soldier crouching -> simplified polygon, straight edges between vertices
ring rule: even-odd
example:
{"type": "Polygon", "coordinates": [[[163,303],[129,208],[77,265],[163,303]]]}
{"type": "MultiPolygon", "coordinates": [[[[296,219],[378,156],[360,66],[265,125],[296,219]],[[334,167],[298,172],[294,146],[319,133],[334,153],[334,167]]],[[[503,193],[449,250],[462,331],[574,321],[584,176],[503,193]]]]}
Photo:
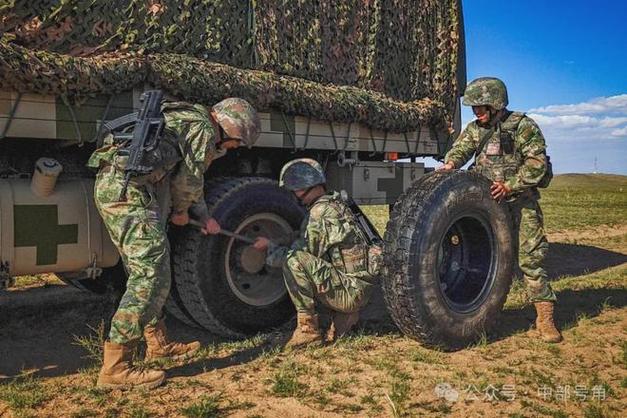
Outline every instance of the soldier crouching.
{"type": "MultiPolygon", "coordinates": [[[[282,266],[288,292],[297,310],[297,328],[285,346],[294,347],[323,342],[316,307],[316,301],[332,310],[332,322],[326,334],[326,341],[331,342],[349,331],[358,322],[360,309],[368,303],[377,277],[381,256],[381,247],[368,245],[368,239],[358,223],[353,212],[337,192],[327,192],[324,173],[319,163],[311,159],[304,158],[291,161],[284,166],[280,176],[280,186],[290,190],[310,210],[301,227],[300,236],[290,247],[271,248],[266,262],[272,266],[282,266]]],[[[259,237],[254,245],[259,251],[269,248],[269,240],[259,237]]]]}

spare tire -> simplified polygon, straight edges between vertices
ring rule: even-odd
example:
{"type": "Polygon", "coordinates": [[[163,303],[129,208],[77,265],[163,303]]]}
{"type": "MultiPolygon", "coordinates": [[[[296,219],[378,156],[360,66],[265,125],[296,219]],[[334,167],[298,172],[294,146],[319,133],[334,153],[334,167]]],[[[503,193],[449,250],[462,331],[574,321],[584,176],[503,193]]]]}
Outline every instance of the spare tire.
{"type": "MultiPolygon", "coordinates": [[[[173,285],[174,300],[186,318],[191,318],[199,326],[219,335],[230,337],[238,337],[279,326],[293,317],[295,311],[286,291],[281,270],[265,266],[265,258],[257,253],[247,244],[222,235],[204,237],[197,228],[187,227],[174,229],[171,236],[173,285]]],[[[206,185],[205,199],[212,217],[216,219],[223,229],[250,237],[265,236],[274,241],[286,243],[288,235],[298,229],[305,213],[292,194],[278,187],[276,181],[257,177],[241,178],[222,178],[211,181],[206,185]]]]}
{"type": "Polygon", "coordinates": [[[432,172],[422,177],[405,192],[394,206],[385,233],[383,289],[387,307],[394,321],[403,333],[425,344],[454,350],[466,346],[492,327],[503,307],[512,281],[513,262],[512,227],[506,204],[494,201],[490,195],[490,181],[479,174],[462,171],[432,172]]]}

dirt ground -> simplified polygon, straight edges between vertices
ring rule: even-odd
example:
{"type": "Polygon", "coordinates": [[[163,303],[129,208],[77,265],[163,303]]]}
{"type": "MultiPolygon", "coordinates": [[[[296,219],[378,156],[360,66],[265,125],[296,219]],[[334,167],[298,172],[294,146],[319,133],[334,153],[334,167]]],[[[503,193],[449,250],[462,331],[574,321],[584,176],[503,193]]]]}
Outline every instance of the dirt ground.
{"type": "Polygon", "coordinates": [[[112,312],[111,300],[58,284],[0,293],[0,416],[123,416],[136,417],[159,416],[309,417],[360,416],[483,416],[620,417],[627,409],[627,225],[563,232],[550,234],[551,252],[546,264],[558,295],[557,322],[564,331],[565,342],[558,345],[544,344],[527,334],[535,313],[522,303],[521,286],[515,284],[496,331],[469,348],[451,353],[426,348],[400,334],[388,318],[380,293],[364,313],[360,331],[330,346],[293,352],[281,350],[282,330],[241,341],[225,341],[172,320],[167,321],[174,336],[187,341],[199,338],[204,347],[198,361],[185,365],[168,365],[168,383],[154,391],[102,391],[94,388],[99,362],[89,356],[89,343],[78,344],[80,336],[97,343],[96,331],[102,319],[112,312]]]}

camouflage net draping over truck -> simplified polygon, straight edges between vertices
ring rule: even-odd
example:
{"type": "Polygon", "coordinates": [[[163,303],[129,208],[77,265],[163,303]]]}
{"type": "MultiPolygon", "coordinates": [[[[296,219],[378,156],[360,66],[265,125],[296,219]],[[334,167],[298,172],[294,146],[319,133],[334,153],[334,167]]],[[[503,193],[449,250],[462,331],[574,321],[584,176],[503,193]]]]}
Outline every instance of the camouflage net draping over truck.
{"type": "Polygon", "coordinates": [[[460,88],[465,82],[463,32],[459,0],[75,0],[4,0],[0,6],[0,90],[61,96],[76,104],[88,96],[126,91],[145,82],[165,89],[172,94],[186,100],[212,104],[227,96],[239,96],[248,99],[261,110],[274,110],[331,121],[363,123],[373,128],[404,132],[426,125],[448,128],[452,124],[460,88]]]}
{"type": "MultiPolygon", "coordinates": [[[[98,146],[105,123],[139,109],[143,91],[159,87],[172,98],[211,105],[230,95],[250,100],[260,112],[261,134],[253,149],[239,148],[213,161],[205,175],[205,199],[211,215],[224,229],[252,239],[261,236],[282,243],[300,227],[305,211],[275,180],[285,163],[297,157],[315,158],[324,167],[328,189],[344,190],[359,204],[394,205],[386,230],[381,284],[388,312],[403,332],[423,343],[451,348],[467,346],[496,323],[512,280],[512,237],[507,208],[490,198],[490,182],[476,173],[429,171],[417,157],[442,157],[461,126],[459,99],[466,83],[461,0],[0,0],[0,289],[11,285],[14,276],[53,272],[70,284],[94,291],[125,288],[122,263],[94,204],[94,174],[84,166],[89,154],[98,146]]],[[[179,320],[222,336],[235,337],[283,326],[295,313],[284,283],[282,269],[265,265],[265,258],[241,241],[222,236],[203,236],[196,228],[168,228],[172,265],[172,286],[165,309],[179,320]]],[[[361,318],[384,319],[375,304],[361,318]]]]}

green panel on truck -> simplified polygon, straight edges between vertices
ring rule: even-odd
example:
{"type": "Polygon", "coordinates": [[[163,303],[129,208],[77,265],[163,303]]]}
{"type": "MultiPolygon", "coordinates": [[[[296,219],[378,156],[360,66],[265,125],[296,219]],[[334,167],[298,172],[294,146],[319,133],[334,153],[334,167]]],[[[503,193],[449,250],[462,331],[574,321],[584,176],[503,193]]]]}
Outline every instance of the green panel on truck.
{"type": "Polygon", "coordinates": [[[59,96],[57,96],[55,105],[56,115],[57,138],[67,140],[79,140],[88,142],[93,140],[98,131],[98,123],[103,120],[112,120],[120,116],[133,112],[133,91],[126,91],[109,97],[101,95],[97,97],[88,99],[79,106],[73,105],[64,100],[59,96]]]}
{"type": "Polygon", "coordinates": [[[52,265],[57,263],[57,247],[61,244],[74,244],[78,242],[78,224],[58,225],[58,210],[56,205],[14,205],[14,236],[15,247],[30,247],[34,246],[37,248],[36,265],[52,265]]]}

